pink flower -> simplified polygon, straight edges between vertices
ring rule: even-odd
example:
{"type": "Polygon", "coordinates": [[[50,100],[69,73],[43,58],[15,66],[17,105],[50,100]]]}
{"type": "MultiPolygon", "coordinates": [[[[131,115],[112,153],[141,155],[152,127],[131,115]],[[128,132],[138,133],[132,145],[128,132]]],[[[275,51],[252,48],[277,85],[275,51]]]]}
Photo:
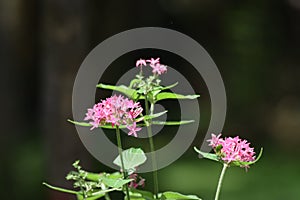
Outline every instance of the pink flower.
{"type": "Polygon", "coordinates": [[[136,126],[136,122],[132,122],[134,123],[128,126],[127,127],[128,131],[129,129],[128,135],[134,135],[132,136],[137,137],[137,133],[136,132],[141,130],[143,128],[137,127],[136,126]]]}
{"type": "Polygon", "coordinates": [[[153,70],[152,69],[152,73],[160,75],[166,72],[167,71],[167,67],[165,65],[157,64],[153,66],[151,66],[153,70]]]}
{"type": "Polygon", "coordinates": [[[139,67],[140,65],[140,67],[148,65],[146,64],[146,60],[142,59],[140,59],[136,61],[136,67],[139,67]]]}
{"type": "MultiPolygon", "coordinates": [[[[219,142],[221,135],[220,133],[217,137],[215,134],[211,134],[212,138],[206,141],[210,142],[209,146],[212,146],[214,148],[220,144],[219,142]]],[[[223,140],[222,138],[221,140],[223,140]]]]}
{"type": "Polygon", "coordinates": [[[136,127],[136,118],[142,113],[143,109],[140,104],[131,100],[120,95],[118,96],[115,95],[111,97],[101,101],[101,102],[94,105],[93,108],[89,108],[84,119],[88,121],[92,125],[91,130],[107,123],[110,123],[113,128],[116,124],[118,126],[122,125],[126,125],[130,131],[129,133],[135,136],[140,129],[136,127]]]}
{"type": "Polygon", "coordinates": [[[155,64],[160,64],[160,60],[159,62],[160,58],[155,58],[157,59],[151,58],[150,60],[146,60],[149,64],[150,62],[150,65],[151,67],[157,65],[155,64]]]}
{"type": "MultiPolygon", "coordinates": [[[[217,137],[215,134],[212,134],[212,138],[206,141],[210,142],[209,143],[209,146],[212,146],[217,155],[219,155],[222,160],[226,163],[229,164],[233,162],[250,162],[255,160],[255,155],[254,148],[250,147],[250,143],[246,140],[243,140],[239,138],[239,136],[233,137],[235,138],[230,137],[224,138],[226,139],[221,138],[220,139],[221,135],[220,133],[217,137]]],[[[246,165],[241,165],[241,167],[249,167],[246,165]]]]}
{"type": "Polygon", "coordinates": [[[145,179],[140,176],[137,175],[139,174],[134,173],[130,175],[129,174],[129,179],[133,179],[129,184],[128,186],[131,188],[136,188],[140,186],[143,187],[145,186],[145,179]]]}

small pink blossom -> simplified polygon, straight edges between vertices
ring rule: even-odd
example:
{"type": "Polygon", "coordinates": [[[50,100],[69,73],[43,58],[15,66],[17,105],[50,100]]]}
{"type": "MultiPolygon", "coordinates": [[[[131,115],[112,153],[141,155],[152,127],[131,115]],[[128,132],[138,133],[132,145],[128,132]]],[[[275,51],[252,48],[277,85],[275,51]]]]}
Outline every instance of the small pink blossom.
{"type": "Polygon", "coordinates": [[[157,59],[151,58],[147,60],[143,59],[140,59],[136,61],[136,67],[139,67],[146,66],[147,62],[152,69],[152,73],[155,74],[160,75],[166,72],[167,72],[167,66],[165,65],[160,64],[160,58],[155,58],[157,59]]]}
{"type": "Polygon", "coordinates": [[[153,70],[152,69],[152,73],[160,75],[166,72],[167,71],[167,67],[165,65],[157,64],[155,66],[151,66],[153,70]]]}
{"type": "Polygon", "coordinates": [[[128,186],[131,188],[136,188],[140,186],[143,187],[145,186],[145,179],[140,176],[137,175],[139,174],[134,173],[128,176],[130,177],[128,178],[133,179],[129,184],[128,186]]]}
{"type": "Polygon", "coordinates": [[[157,59],[152,58],[148,60],[146,60],[150,65],[151,67],[156,65],[161,63],[160,62],[160,60],[159,62],[160,58],[155,58],[157,59]]]}
{"type": "Polygon", "coordinates": [[[132,136],[137,137],[137,133],[136,132],[141,130],[143,128],[137,127],[136,126],[136,122],[132,122],[134,123],[128,126],[127,127],[128,131],[129,129],[128,135],[134,135],[132,136]]]}
{"type": "Polygon", "coordinates": [[[136,118],[142,113],[143,109],[140,104],[129,99],[125,98],[121,95],[117,96],[115,95],[111,97],[101,101],[101,102],[94,105],[93,108],[89,108],[84,119],[88,121],[92,125],[91,130],[107,123],[110,123],[113,128],[116,124],[118,126],[122,125],[126,125],[130,131],[130,134],[137,136],[136,132],[141,129],[136,127],[136,118]]]}
{"type": "Polygon", "coordinates": [[[136,67],[139,67],[140,65],[140,67],[148,65],[146,64],[146,60],[142,59],[140,59],[136,61],[136,67]]]}
{"type": "MultiPolygon", "coordinates": [[[[210,142],[209,143],[209,146],[212,146],[215,152],[220,155],[221,159],[226,163],[229,164],[236,161],[239,162],[250,162],[255,160],[255,155],[254,148],[250,147],[250,143],[246,140],[243,140],[238,137],[240,136],[232,137],[234,138],[230,137],[225,138],[225,139],[221,138],[221,134],[218,135],[212,134],[212,138],[206,141],[210,142]]],[[[249,167],[247,166],[243,166],[242,164],[242,167],[249,167]]]]}

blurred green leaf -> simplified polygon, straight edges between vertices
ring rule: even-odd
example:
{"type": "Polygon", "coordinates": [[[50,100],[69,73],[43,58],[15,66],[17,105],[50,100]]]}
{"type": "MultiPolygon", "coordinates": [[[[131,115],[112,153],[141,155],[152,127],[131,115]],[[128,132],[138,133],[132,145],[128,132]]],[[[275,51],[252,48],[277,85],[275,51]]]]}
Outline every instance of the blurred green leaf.
{"type": "MultiPolygon", "coordinates": [[[[139,166],[145,162],[147,158],[145,155],[145,154],[142,149],[138,148],[129,148],[131,149],[124,150],[122,153],[123,157],[124,165],[125,170],[131,173],[135,171],[136,170],[135,168],[139,166]]],[[[116,159],[113,162],[113,163],[121,168],[122,165],[121,164],[120,155],[118,155],[116,159]]]]}
{"type": "Polygon", "coordinates": [[[162,121],[152,121],[152,124],[157,125],[180,125],[192,123],[195,121],[193,120],[183,120],[181,121],[164,121],[166,122],[162,121]]]}
{"type": "Polygon", "coordinates": [[[106,89],[111,90],[118,91],[124,94],[129,97],[133,97],[131,96],[136,92],[135,90],[128,87],[124,85],[117,86],[113,85],[108,85],[100,83],[100,84],[97,85],[98,88],[106,89]]]}
{"type": "Polygon", "coordinates": [[[195,99],[201,96],[199,95],[183,95],[170,92],[162,92],[158,94],[157,95],[155,100],[156,102],[158,101],[168,99],[195,99]]]}
{"type": "Polygon", "coordinates": [[[178,86],[178,82],[175,83],[168,86],[163,87],[159,90],[162,90],[160,91],[170,89],[176,86],[177,84],[178,86]]]}
{"type": "MultiPolygon", "coordinates": [[[[130,193],[129,191],[130,199],[133,200],[153,200],[155,199],[153,193],[152,193],[148,191],[140,190],[132,188],[130,188],[130,193]]],[[[127,200],[127,198],[125,194],[124,200],[127,200]]]]}
{"type": "Polygon", "coordinates": [[[127,179],[117,178],[107,177],[103,177],[102,180],[103,183],[108,186],[112,188],[119,188],[128,183],[132,181],[134,179],[127,179]]]}
{"type": "MultiPolygon", "coordinates": [[[[89,123],[85,122],[79,122],[68,119],[67,121],[76,125],[82,126],[85,127],[90,127],[93,126],[89,123]]],[[[100,125],[99,128],[110,129],[116,129],[116,126],[112,126],[111,124],[108,124],[104,125],[100,125]]],[[[126,128],[126,126],[124,125],[119,125],[119,128],[126,128]]]]}
{"type": "Polygon", "coordinates": [[[201,200],[200,198],[195,195],[184,195],[177,192],[171,192],[170,191],[162,193],[161,200],[201,200]]]}
{"type": "Polygon", "coordinates": [[[84,196],[83,195],[78,193],[76,196],[77,198],[77,200],[95,200],[100,198],[106,195],[104,194],[106,193],[95,195],[96,196],[92,196],[84,198],[84,196]]]}

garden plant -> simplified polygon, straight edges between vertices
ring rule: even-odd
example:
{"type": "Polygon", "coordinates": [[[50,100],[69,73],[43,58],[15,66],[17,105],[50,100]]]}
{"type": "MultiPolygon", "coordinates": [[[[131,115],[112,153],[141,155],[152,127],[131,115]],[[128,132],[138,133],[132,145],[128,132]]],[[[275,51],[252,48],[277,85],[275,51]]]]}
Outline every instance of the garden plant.
{"type": "MultiPolygon", "coordinates": [[[[74,182],[74,189],[66,189],[54,186],[47,183],[42,183],[52,189],[71,194],[76,195],[78,200],[93,200],[102,198],[107,200],[111,200],[110,192],[117,191],[124,194],[124,200],[152,200],[156,199],[163,200],[197,200],[202,199],[195,195],[182,194],[174,191],[160,191],[159,187],[155,149],[153,138],[152,126],[176,126],[195,122],[191,119],[182,121],[160,121],[156,119],[168,112],[155,112],[155,105],[157,102],[169,99],[196,99],[200,96],[195,94],[187,95],[177,94],[169,91],[171,88],[176,87],[177,83],[167,86],[163,86],[162,75],[167,72],[168,67],[160,62],[160,58],[151,58],[149,59],[140,59],[136,61],[136,67],[137,73],[135,77],[127,86],[123,85],[109,85],[100,83],[96,87],[121,93],[102,100],[87,110],[86,115],[81,122],[70,120],[68,121],[79,126],[84,126],[91,129],[99,128],[108,129],[114,129],[116,136],[116,142],[119,154],[113,162],[120,169],[114,173],[100,172],[89,172],[83,169],[78,160],[73,163],[74,170],[67,175],[66,179],[74,182]],[[145,179],[140,176],[137,172],[137,168],[145,163],[147,158],[142,147],[136,148],[123,149],[121,135],[126,132],[129,137],[137,137],[141,128],[146,126],[151,154],[153,181],[153,191],[148,191],[144,190],[145,179]],[[151,75],[146,76],[144,72],[145,68],[152,71],[151,75]]],[[[212,132],[211,137],[207,142],[213,149],[213,153],[203,152],[194,147],[195,151],[202,157],[208,159],[221,163],[223,166],[217,185],[215,200],[219,199],[222,183],[226,170],[231,167],[239,167],[243,168],[247,171],[251,165],[258,161],[262,154],[262,148],[258,156],[255,152],[254,149],[247,140],[242,139],[238,136],[221,138],[221,134],[216,135],[212,132]]]]}

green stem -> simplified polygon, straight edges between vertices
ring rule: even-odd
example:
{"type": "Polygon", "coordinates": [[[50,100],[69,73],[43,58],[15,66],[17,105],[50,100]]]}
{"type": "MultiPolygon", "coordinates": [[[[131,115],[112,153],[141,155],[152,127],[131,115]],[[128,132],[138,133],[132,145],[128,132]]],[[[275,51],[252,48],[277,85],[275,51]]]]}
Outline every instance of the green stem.
{"type": "Polygon", "coordinates": [[[224,176],[225,173],[228,166],[225,162],[223,165],[223,166],[219,179],[217,188],[215,196],[215,200],[218,200],[219,198],[219,196],[223,180],[224,176]]]}
{"type": "Polygon", "coordinates": [[[109,194],[107,193],[105,193],[105,200],[111,200],[109,194]]]}
{"type": "MultiPolygon", "coordinates": [[[[121,169],[123,173],[124,179],[128,178],[127,177],[126,171],[124,165],[124,161],[122,151],[122,147],[121,138],[119,126],[116,126],[116,133],[117,139],[118,151],[120,156],[121,164],[121,169]]],[[[125,184],[125,185],[127,200],[130,200],[128,185],[129,184],[125,184]]]]}
{"type": "MultiPolygon", "coordinates": [[[[151,120],[150,118],[150,123],[147,123],[147,130],[149,141],[150,148],[151,152],[152,165],[153,171],[153,177],[154,189],[154,193],[157,200],[158,198],[158,189],[159,191],[158,183],[158,179],[157,166],[155,150],[153,139],[153,135],[151,126],[152,126],[151,120]]],[[[146,94],[145,103],[146,115],[153,115],[154,108],[154,104],[152,103],[151,102],[150,113],[149,112],[149,108],[147,96],[146,94]]]]}

